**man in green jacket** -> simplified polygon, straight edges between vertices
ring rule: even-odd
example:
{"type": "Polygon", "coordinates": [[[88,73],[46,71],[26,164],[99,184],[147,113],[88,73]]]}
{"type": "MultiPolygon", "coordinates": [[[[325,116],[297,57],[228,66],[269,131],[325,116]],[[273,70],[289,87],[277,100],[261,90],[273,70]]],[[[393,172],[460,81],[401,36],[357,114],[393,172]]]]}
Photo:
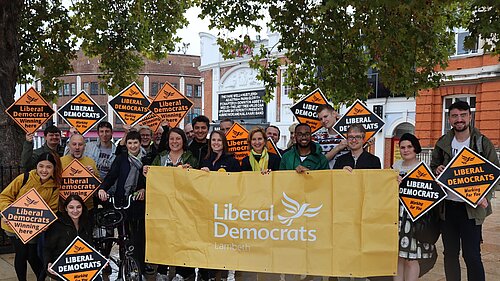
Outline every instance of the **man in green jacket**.
{"type": "Polygon", "coordinates": [[[50,152],[51,151],[60,156],[63,156],[64,152],[64,147],[60,146],[61,135],[61,131],[56,126],[52,125],[45,128],[44,133],[45,142],[43,146],[34,150],[33,149],[33,134],[26,134],[26,140],[23,144],[23,148],[21,156],[21,166],[25,168],[26,171],[29,171],[35,168],[35,163],[39,156],[40,155],[46,152],[50,152]]]}
{"type": "Polygon", "coordinates": [[[317,144],[311,141],[311,128],[308,124],[302,123],[296,126],[295,131],[296,144],[288,151],[282,157],[280,165],[280,170],[295,170],[300,173],[310,170],[316,170],[329,169],[327,158],[322,153],[321,147],[317,144]]]}
{"type": "MultiPolygon", "coordinates": [[[[481,258],[480,246],[481,236],[481,226],[485,219],[492,211],[490,202],[493,190],[480,201],[476,208],[471,207],[455,194],[448,192],[448,196],[444,202],[444,208],[441,215],[442,223],[442,240],[444,248],[444,263],[446,280],[461,280],[461,273],[459,261],[460,247],[462,246],[463,255],[467,270],[468,280],[485,281],[485,273],[481,258]]],[[[499,162],[493,143],[477,129],[470,126],[472,118],[469,103],[462,101],[457,101],[449,107],[449,122],[452,128],[438,140],[432,153],[431,168],[437,175],[441,174],[445,167],[458,152],[466,145],[499,167],[499,162]]]]}

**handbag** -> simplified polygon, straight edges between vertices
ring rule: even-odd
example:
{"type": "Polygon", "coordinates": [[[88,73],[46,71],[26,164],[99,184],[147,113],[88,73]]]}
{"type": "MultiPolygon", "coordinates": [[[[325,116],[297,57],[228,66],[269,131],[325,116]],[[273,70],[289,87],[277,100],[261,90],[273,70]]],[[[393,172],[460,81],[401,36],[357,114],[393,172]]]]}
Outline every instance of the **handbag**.
{"type": "Polygon", "coordinates": [[[435,244],[437,241],[441,233],[440,228],[440,221],[439,214],[437,210],[436,206],[430,210],[416,221],[414,227],[414,236],[418,241],[431,244],[435,244]]]}

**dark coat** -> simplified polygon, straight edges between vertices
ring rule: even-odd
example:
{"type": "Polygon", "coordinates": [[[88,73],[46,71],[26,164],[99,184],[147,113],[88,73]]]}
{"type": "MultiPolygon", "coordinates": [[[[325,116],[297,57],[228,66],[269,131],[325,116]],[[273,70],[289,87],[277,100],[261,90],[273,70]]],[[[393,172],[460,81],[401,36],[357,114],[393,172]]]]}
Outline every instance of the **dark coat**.
{"type": "Polygon", "coordinates": [[[53,263],[58,258],[74,239],[77,236],[79,236],[88,243],[92,245],[92,230],[89,223],[81,220],[78,230],[76,229],[72,220],[66,213],[59,213],[58,216],[59,219],[52,224],[45,233],[44,254],[44,269],[47,268],[48,263],[53,263]]]}
{"type": "MultiPolygon", "coordinates": [[[[207,141],[204,143],[200,143],[195,140],[197,139],[193,139],[193,140],[189,146],[188,148],[196,159],[201,160],[205,158],[205,157],[208,153],[208,141],[207,141]]],[[[202,167],[204,166],[199,166],[202,167]]]]}
{"type": "MultiPolygon", "coordinates": [[[[270,170],[275,171],[279,170],[281,158],[277,155],[273,153],[268,153],[269,157],[268,164],[268,169],[272,169],[270,170]]],[[[242,160],[241,169],[243,171],[252,171],[252,168],[249,160],[249,156],[247,156],[242,160]]]]}
{"type": "Polygon", "coordinates": [[[215,157],[216,159],[216,154],[212,153],[208,159],[203,159],[200,163],[199,168],[208,167],[210,171],[217,171],[222,168],[223,169],[228,172],[240,172],[241,168],[238,161],[230,154],[222,154],[220,158],[214,163],[215,157]]]}
{"type": "Polygon", "coordinates": [[[352,158],[352,153],[347,153],[338,157],[334,165],[333,169],[341,169],[346,166],[350,166],[354,169],[381,169],[381,164],[380,159],[376,156],[364,150],[355,163],[353,156],[352,158]]]}

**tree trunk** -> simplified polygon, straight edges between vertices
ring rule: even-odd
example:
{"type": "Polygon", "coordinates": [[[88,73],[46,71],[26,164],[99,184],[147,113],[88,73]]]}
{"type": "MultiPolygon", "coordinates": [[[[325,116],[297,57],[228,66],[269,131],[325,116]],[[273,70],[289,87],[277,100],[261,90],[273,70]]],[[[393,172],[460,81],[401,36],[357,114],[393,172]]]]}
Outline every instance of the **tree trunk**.
{"type": "Polygon", "coordinates": [[[14,101],[15,88],[19,72],[19,59],[20,45],[18,35],[21,10],[23,5],[23,0],[0,0],[0,147],[0,166],[19,165],[24,135],[24,131],[4,112],[14,101]]]}

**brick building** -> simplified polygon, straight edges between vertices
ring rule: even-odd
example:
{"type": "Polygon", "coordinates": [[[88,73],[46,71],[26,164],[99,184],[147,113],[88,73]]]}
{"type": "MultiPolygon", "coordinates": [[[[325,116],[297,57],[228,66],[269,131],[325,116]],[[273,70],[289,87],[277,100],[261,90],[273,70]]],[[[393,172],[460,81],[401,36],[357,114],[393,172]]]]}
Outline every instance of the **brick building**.
{"type": "MultiPolygon", "coordinates": [[[[423,148],[427,148],[429,154],[438,138],[451,128],[448,122],[447,107],[459,99],[470,103],[473,119],[472,124],[476,127],[493,142],[498,152],[500,144],[500,67],[499,61],[500,57],[489,54],[484,54],[482,49],[472,50],[466,50],[457,45],[457,53],[450,58],[448,67],[443,73],[450,77],[439,88],[420,91],[419,95],[416,100],[416,134],[419,138],[423,148]]],[[[457,41],[460,45],[460,36],[457,41]]]]}
{"type": "MultiPolygon", "coordinates": [[[[202,101],[202,89],[200,79],[200,73],[198,69],[200,65],[200,56],[177,54],[170,54],[167,58],[159,61],[154,61],[146,59],[143,68],[139,73],[136,81],[146,95],[154,97],[161,88],[165,82],[168,82],[189,98],[194,104],[190,112],[186,115],[185,122],[190,122],[190,120],[201,113],[202,101]]],[[[72,62],[73,68],[73,72],[67,74],[60,79],[64,81],[64,85],[58,91],[59,97],[57,103],[53,106],[56,111],[76,94],[84,90],[97,102],[107,114],[107,121],[113,124],[116,131],[115,137],[122,137],[121,121],[117,118],[112,109],[108,106],[108,102],[111,98],[99,84],[98,76],[102,73],[99,70],[99,58],[89,58],[84,55],[82,51],[79,51],[76,60],[72,62]]],[[[65,123],[61,117],[55,114],[52,121],[62,130],[68,130],[69,126],[65,123]]],[[[94,138],[97,136],[95,128],[84,136],[88,138],[94,138]]]]}

